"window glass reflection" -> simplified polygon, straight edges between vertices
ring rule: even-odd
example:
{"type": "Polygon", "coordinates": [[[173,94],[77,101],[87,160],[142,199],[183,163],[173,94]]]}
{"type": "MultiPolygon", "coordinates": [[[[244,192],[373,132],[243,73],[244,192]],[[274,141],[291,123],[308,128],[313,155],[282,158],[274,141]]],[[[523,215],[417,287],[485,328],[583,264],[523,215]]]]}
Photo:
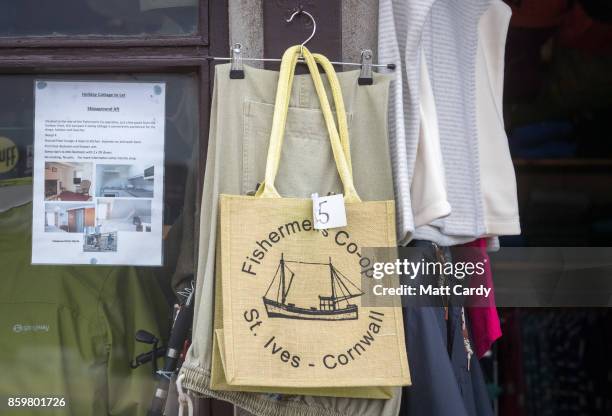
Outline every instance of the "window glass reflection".
{"type": "Polygon", "coordinates": [[[0,36],[49,36],[94,35],[136,36],[141,35],[189,35],[197,32],[198,14],[198,0],[59,0],[49,1],[27,0],[0,2],[0,36]]]}

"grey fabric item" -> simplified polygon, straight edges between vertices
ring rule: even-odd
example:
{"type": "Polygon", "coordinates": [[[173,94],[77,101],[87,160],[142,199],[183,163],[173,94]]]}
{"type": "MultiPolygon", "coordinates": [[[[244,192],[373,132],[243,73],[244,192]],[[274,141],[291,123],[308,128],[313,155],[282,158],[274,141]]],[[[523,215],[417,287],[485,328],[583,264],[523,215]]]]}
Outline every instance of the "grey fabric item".
{"type": "Polygon", "coordinates": [[[491,0],[488,9],[482,16],[478,25],[478,43],[476,63],[476,98],[478,139],[480,163],[480,174],[486,235],[517,235],[521,234],[516,176],[504,124],[503,109],[504,69],[507,31],[511,17],[511,8],[501,0],[491,0]]]}
{"type": "Polygon", "coordinates": [[[443,245],[451,245],[464,243],[484,235],[486,231],[485,226],[479,168],[479,160],[478,133],[476,119],[476,55],[478,44],[478,24],[481,17],[487,9],[491,0],[437,0],[432,7],[422,32],[422,45],[424,49],[436,104],[441,145],[446,175],[448,199],[452,208],[451,215],[435,221],[430,226],[418,227],[414,234],[415,238],[431,240],[443,245]]]}
{"type": "MultiPolygon", "coordinates": [[[[391,0],[379,0],[379,33],[378,44],[380,60],[396,62],[395,81],[391,86],[389,113],[389,132],[398,218],[398,237],[403,244],[413,238],[433,241],[442,246],[464,244],[484,235],[485,229],[482,195],[480,186],[478,141],[476,121],[475,70],[478,39],[478,22],[491,0],[417,0],[413,1],[391,0]],[[410,197],[419,137],[420,63],[422,50],[425,54],[436,105],[449,202],[452,210],[449,216],[415,228],[410,197]]],[[[494,248],[499,245],[497,237],[491,237],[488,244],[494,248]]]]}
{"type": "Polygon", "coordinates": [[[455,236],[447,235],[439,228],[430,224],[429,225],[419,226],[415,231],[414,235],[416,239],[432,241],[441,246],[450,246],[464,244],[475,240],[477,238],[473,236],[455,236]]]}
{"type": "Polygon", "coordinates": [[[415,165],[418,144],[420,119],[419,102],[420,69],[421,55],[421,34],[434,0],[379,0],[379,29],[378,44],[379,62],[394,62],[397,66],[393,73],[394,81],[391,86],[389,112],[389,136],[395,193],[397,218],[397,233],[399,242],[410,238],[415,227],[410,192],[415,165]]]}
{"type": "MultiPolygon", "coordinates": [[[[214,265],[219,193],[244,194],[253,190],[263,178],[278,76],[278,72],[245,67],[245,78],[241,80],[229,80],[229,64],[216,66],[208,150],[200,219],[198,266],[193,333],[193,340],[181,372],[185,374],[184,387],[205,395],[228,401],[257,415],[335,416],[398,415],[401,389],[397,388],[395,398],[388,400],[375,400],[298,396],[285,396],[238,392],[213,391],[209,388],[212,345],[214,274],[214,265]]],[[[341,191],[322,114],[310,75],[297,75],[294,82],[279,173],[276,184],[282,196],[309,197],[313,191],[322,194],[341,191]]],[[[338,74],[348,115],[353,169],[356,188],[363,200],[381,200],[393,198],[393,188],[387,136],[387,106],[390,77],[374,73],[374,86],[357,86],[358,70],[338,74]]]]}
{"type": "MultiPolygon", "coordinates": [[[[441,246],[451,246],[465,244],[473,241],[477,239],[477,237],[471,236],[454,236],[445,234],[437,227],[430,225],[426,225],[418,227],[418,238],[424,240],[432,241],[441,246]]],[[[488,251],[497,251],[500,249],[499,236],[486,237],[488,251]]]]}

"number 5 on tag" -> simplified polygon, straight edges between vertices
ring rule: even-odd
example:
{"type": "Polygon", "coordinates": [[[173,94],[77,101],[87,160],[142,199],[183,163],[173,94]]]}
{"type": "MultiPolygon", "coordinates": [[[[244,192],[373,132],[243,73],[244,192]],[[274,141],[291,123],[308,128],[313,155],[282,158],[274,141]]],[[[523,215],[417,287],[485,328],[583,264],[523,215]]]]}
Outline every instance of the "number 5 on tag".
{"type": "Polygon", "coordinates": [[[347,225],[346,213],[343,195],[341,194],[320,197],[316,194],[312,194],[313,206],[313,216],[314,228],[319,230],[324,229],[343,227],[347,225]]]}

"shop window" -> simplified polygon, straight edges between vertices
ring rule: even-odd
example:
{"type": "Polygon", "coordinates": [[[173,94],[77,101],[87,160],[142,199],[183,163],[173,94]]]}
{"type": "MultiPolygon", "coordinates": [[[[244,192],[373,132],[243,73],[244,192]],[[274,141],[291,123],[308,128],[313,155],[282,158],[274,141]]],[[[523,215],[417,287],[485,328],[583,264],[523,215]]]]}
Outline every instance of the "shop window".
{"type": "Polygon", "coordinates": [[[59,0],[51,1],[29,0],[0,2],[0,37],[47,36],[59,37],[63,36],[86,35],[142,36],[147,35],[180,36],[195,34],[198,30],[199,10],[198,0],[59,0]]]}

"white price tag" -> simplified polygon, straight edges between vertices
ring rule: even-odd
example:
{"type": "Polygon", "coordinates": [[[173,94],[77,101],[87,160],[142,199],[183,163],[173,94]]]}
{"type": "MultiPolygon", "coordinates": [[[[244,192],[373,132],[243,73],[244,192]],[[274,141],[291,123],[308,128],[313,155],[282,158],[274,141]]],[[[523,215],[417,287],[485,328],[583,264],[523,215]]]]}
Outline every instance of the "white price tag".
{"type": "Polygon", "coordinates": [[[315,229],[325,229],[342,227],[347,225],[346,212],[343,195],[341,194],[320,197],[316,193],[312,194],[313,206],[313,220],[315,229]]]}

